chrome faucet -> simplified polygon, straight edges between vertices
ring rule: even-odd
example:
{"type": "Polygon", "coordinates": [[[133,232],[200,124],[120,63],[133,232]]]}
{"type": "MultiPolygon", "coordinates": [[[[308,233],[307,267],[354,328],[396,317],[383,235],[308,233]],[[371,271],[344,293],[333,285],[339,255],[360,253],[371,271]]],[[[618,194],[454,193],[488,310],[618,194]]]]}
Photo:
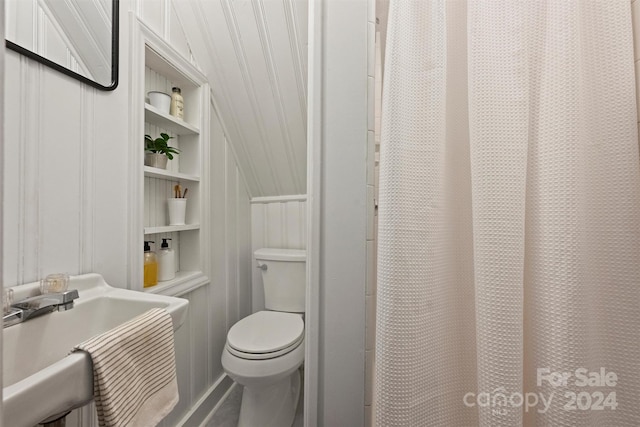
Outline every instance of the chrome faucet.
{"type": "Polygon", "coordinates": [[[79,297],[78,291],[74,289],[59,293],[49,293],[26,298],[11,305],[9,311],[3,315],[3,327],[14,325],[53,311],[65,311],[73,308],[75,299],[79,297]]]}

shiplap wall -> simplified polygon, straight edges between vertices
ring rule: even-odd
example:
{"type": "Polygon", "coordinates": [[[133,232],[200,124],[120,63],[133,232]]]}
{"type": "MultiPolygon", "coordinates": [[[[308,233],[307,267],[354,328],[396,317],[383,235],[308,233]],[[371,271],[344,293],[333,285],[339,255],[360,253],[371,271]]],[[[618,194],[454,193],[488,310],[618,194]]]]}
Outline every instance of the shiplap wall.
{"type": "MultiPolygon", "coordinates": [[[[286,201],[278,198],[265,198],[261,200],[253,199],[251,206],[251,226],[252,256],[253,266],[257,265],[253,253],[260,248],[275,248],[306,249],[306,195],[289,197],[286,201]]],[[[252,311],[255,312],[264,309],[264,297],[261,270],[252,267],[252,311]]]]}
{"type": "MultiPolygon", "coordinates": [[[[191,53],[171,0],[121,0],[120,6],[120,84],[114,92],[101,92],[8,50],[6,54],[6,92],[5,147],[3,185],[3,247],[3,284],[8,286],[35,281],[49,273],[63,271],[73,274],[98,272],[113,286],[129,288],[127,264],[139,260],[140,251],[129,252],[127,235],[128,137],[129,10],[133,12],[187,58],[191,58],[191,53]]],[[[228,328],[251,311],[251,255],[249,194],[218,116],[212,107],[211,124],[211,204],[210,233],[211,250],[210,283],[182,296],[190,301],[188,318],[175,336],[180,403],[161,425],[175,426],[192,414],[185,425],[197,425],[213,407],[223,388],[231,383],[224,375],[220,360],[228,328]]],[[[68,416],[68,426],[96,426],[92,409],[86,407],[68,416]]]]}
{"type": "Polygon", "coordinates": [[[307,26],[308,0],[190,0],[176,2],[177,13],[183,21],[190,45],[211,85],[221,108],[221,116],[226,124],[252,197],[298,194],[306,191],[307,26]]]}
{"type": "Polygon", "coordinates": [[[127,111],[121,106],[127,104],[126,81],[113,93],[99,92],[11,51],[6,52],[6,79],[12,83],[7,86],[5,101],[7,114],[5,122],[6,147],[5,152],[3,237],[5,248],[3,284],[9,286],[36,281],[49,273],[65,271],[73,275],[93,271],[102,273],[109,283],[126,287],[126,267],[128,259],[126,244],[126,195],[127,111]]]}
{"type": "MultiPolygon", "coordinates": [[[[50,16],[51,12],[43,4],[33,1],[10,0],[6,2],[7,12],[7,38],[21,46],[49,59],[54,62],[85,76],[91,76],[90,68],[83,62],[71,41],[67,38],[65,31],[61,29],[59,24],[50,16]]],[[[99,80],[106,86],[109,81],[109,75],[101,75],[99,80]]],[[[95,7],[101,9],[104,5],[100,4],[95,7]]]]}
{"type": "Polygon", "coordinates": [[[180,421],[186,421],[186,426],[197,425],[204,418],[231,383],[230,378],[222,383],[219,389],[215,388],[217,382],[226,377],[220,359],[224,346],[228,329],[241,318],[250,314],[251,261],[250,220],[249,196],[223,128],[213,106],[211,112],[211,151],[210,155],[212,196],[211,201],[211,235],[207,237],[212,243],[211,283],[182,296],[190,301],[188,319],[176,335],[176,354],[181,398],[179,404],[161,425],[168,427],[178,425],[180,421]],[[184,419],[189,411],[197,411],[192,418],[184,419]],[[198,402],[209,396],[200,409],[198,402]]]}

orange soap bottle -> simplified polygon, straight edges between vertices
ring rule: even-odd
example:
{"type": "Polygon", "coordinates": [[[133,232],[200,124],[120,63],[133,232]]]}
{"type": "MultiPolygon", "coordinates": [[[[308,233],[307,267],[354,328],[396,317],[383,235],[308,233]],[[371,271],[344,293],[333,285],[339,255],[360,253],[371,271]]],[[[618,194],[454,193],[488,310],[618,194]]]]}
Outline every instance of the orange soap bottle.
{"type": "Polygon", "coordinates": [[[158,265],[156,253],[151,250],[149,243],[156,243],[153,241],[144,241],[144,288],[150,287],[156,285],[158,282],[158,265]]]}

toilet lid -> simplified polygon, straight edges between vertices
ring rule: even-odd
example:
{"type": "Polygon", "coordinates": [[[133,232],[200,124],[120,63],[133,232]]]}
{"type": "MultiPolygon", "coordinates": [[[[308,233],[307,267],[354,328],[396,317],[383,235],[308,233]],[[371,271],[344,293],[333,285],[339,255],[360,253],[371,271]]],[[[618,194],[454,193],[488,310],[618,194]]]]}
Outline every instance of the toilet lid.
{"type": "Polygon", "coordinates": [[[301,314],[271,311],[259,311],[239,321],[229,331],[227,338],[227,343],[230,348],[245,353],[260,354],[278,352],[299,343],[303,339],[304,325],[301,314]]]}

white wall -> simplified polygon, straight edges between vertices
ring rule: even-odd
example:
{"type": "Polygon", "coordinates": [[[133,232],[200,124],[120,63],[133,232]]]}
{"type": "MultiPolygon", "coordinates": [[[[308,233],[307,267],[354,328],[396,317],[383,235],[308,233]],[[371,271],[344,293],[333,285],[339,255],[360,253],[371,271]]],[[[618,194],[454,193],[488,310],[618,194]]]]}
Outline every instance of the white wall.
{"type": "MultiPolygon", "coordinates": [[[[191,54],[171,0],[132,0],[120,2],[120,85],[112,92],[100,92],[10,51],[6,51],[5,133],[6,137],[3,182],[3,243],[5,250],[2,265],[3,285],[10,286],[35,281],[49,273],[62,271],[72,274],[95,272],[102,274],[112,286],[127,287],[127,263],[139,261],[139,251],[129,251],[127,234],[128,138],[129,10],[133,10],[139,17],[186,57],[190,58],[191,54]]],[[[187,425],[196,424],[205,417],[230,381],[223,376],[220,358],[229,326],[250,312],[251,255],[249,194],[218,117],[212,108],[211,127],[211,227],[211,283],[182,296],[190,301],[188,318],[176,335],[176,349],[180,402],[162,425],[173,426],[191,411],[195,412],[187,425]],[[201,399],[203,408],[196,408],[201,399]],[[221,388],[214,387],[220,380],[221,388]]],[[[69,425],[94,425],[92,410],[85,408],[69,415],[69,425]]]]}
{"type": "Polygon", "coordinates": [[[211,201],[212,223],[212,288],[218,295],[211,302],[211,326],[213,334],[219,345],[219,349],[212,362],[220,374],[223,372],[220,363],[220,358],[226,338],[226,333],[235,322],[251,313],[251,276],[252,272],[251,257],[251,221],[250,202],[247,188],[235,159],[230,143],[226,137],[220,121],[216,120],[211,123],[211,132],[214,143],[211,148],[211,171],[212,193],[211,201]]]}
{"type": "MultiPolygon", "coordinates": [[[[251,219],[252,253],[261,248],[279,248],[306,249],[306,195],[281,198],[253,198],[251,206],[251,219]]],[[[264,309],[264,297],[261,270],[252,267],[252,313],[264,309]]],[[[252,254],[252,265],[257,266],[255,259],[252,254]]]]}
{"type": "MultiPolygon", "coordinates": [[[[0,53],[0,99],[4,99],[5,94],[4,89],[5,50],[0,53]]],[[[0,184],[4,183],[4,134],[0,131],[0,184]]],[[[4,0],[0,0],[0,37],[4,37],[5,31],[4,24],[5,20],[4,9],[4,0]]],[[[0,123],[4,123],[4,106],[0,103],[0,123]]],[[[3,259],[4,252],[3,249],[3,242],[0,238],[0,259],[3,259]]],[[[1,336],[0,339],[0,363],[2,363],[2,348],[3,348],[1,336]]],[[[1,414],[1,403],[0,405],[0,427],[3,427],[3,420],[1,414]]],[[[3,187],[0,185],[0,200],[3,200],[3,187]]],[[[0,263],[0,277],[3,277],[3,265],[0,263]]],[[[2,224],[3,213],[0,209],[0,224],[2,224]]],[[[0,384],[2,381],[2,372],[0,372],[0,384]]],[[[0,230],[2,230],[1,225],[0,230]]]]}
{"type": "Polygon", "coordinates": [[[381,75],[380,58],[376,43],[376,1],[369,1],[368,26],[367,41],[368,45],[367,60],[367,80],[368,84],[367,103],[367,154],[366,158],[367,210],[366,261],[365,322],[365,426],[371,426],[373,418],[372,414],[373,402],[373,379],[375,356],[376,285],[376,255],[377,213],[375,207],[377,196],[377,187],[375,181],[375,174],[376,142],[379,138],[379,126],[381,99],[381,75]]]}
{"type": "Polygon", "coordinates": [[[124,36],[121,42],[121,84],[114,92],[100,92],[30,60],[12,51],[6,51],[6,74],[7,90],[5,98],[5,137],[10,143],[5,148],[3,243],[7,250],[3,259],[3,285],[8,286],[35,281],[49,273],[64,271],[73,274],[95,271],[103,273],[108,282],[125,288],[126,268],[129,253],[126,245],[126,188],[128,140],[127,131],[127,91],[127,12],[124,6],[120,13],[124,36]],[[118,210],[114,206],[125,207],[118,210]]]}
{"type": "Polygon", "coordinates": [[[365,422],[365,290],[367,260],[366,251],[368,207],[370,203],[367,188],[367,162],[369,119],[373,112],[368,106],[371,83],[368,78],[369,64],[369,41],[371,16],[374,11],[367,0],[325,0],[313,4],[310,37],[310,69],[313,69],[309,84],[310,138],[309,150],[312,154],[310,169],[309,204],[310,214],[320,229],[310,227],[310,282],[312,287],[317,285],[319,294],[319,360],[317,364],[318,390],[317,406],[318,410],[317,426],[362,426],[365,422]]]}

